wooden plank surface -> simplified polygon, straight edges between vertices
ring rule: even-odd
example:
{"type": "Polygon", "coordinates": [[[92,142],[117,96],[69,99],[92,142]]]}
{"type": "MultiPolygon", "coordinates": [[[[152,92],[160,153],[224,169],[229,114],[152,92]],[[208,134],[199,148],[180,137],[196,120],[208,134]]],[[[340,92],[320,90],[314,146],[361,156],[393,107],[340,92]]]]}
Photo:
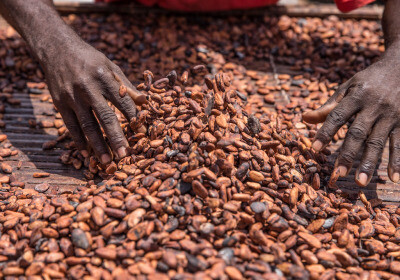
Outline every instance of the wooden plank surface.
{"type": "MultiPolygon", "coordinates": [[[[355,172],[358,167],[360,163],[361,153],[358,156],[348,176],[344,178],[340,178],[337,183],[340,189],[350,194],[356,195],[360,191],[364,192],[369,199],[373,198],[377,198],[382,199],[385,203],[390,204],[399,204],[400,200],[400,184],[396,184],[390,181],[387,174],[387,167],[388,163],[389,153],[388,145],[386,145],[381,159],[376,169],[369,185],[365,187],[360,187],[354,182],[355,172]]],[[[330,146],[330,148],[333,152],[329,159],[330,163],[333,165],[336,158],[340,151],[340,147],[342,140],[330,146]]]]}
{"type": "Polygon", "coordinates": [[[25,182],[27,187],[31,188],[38,184],[45,182],[49,184],[55,190],[62,192],[69,190],[71,191],[79,185],[85,184],[84,178],[82,170],[76,170],[71,166],[67,166],[61,163],[60,156],[64,151],[63,147],[58,147],[53,150],[45,151],[41,148],[44,142],[57,138],[58,134],[57,129],[53,128],[30,128],[28,124],[29,119],[34,119],[38,122],[42,120],[54,120],[54,116],[48,116],[54,113],[53,105],[47,102],[42,102],[40,99],[48,93],[39,94],[15,93],[12,96],[22,101],[20,106],[11,106],[7,103],[4,118],[7,127],[0,130],[7,135],[8,140],[2,143],[2,147],[8,143],[13,145],[14,149],[18,150],[18,155],[6,158],[4,161],[13,167],[13,172],[19,180],[25,182]],[[49,178],[32,178],[34,172],[43,172],[50,173],[49,178]]]}

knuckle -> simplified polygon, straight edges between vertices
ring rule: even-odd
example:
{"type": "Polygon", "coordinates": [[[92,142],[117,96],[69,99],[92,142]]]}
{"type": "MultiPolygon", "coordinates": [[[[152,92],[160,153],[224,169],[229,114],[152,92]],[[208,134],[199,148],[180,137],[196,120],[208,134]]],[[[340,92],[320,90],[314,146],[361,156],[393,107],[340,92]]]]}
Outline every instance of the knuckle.
{"type": "Polygon", "coordinates": [[[94,71],[97,77],[101,79],[105,78],[107,75],[108,70],[107,67],[106,67],[102,65],[99,65],[94,67],[94,71]]]}
{"type": "Polygon", "coordinates": [[[108,137],[112,144],[112,145],[117,147],[120,146],[124,146],[126,141],[119,135],[113,135],[110,137],[108,137]]]}
{"type": "Polygon", "coordinates": [[[74,122],[70,121],[64,119],[64,122],[69,131],[73,134],[76,134],[79,130],[80,128],[78,124],[74,122]]]}
{"type": "Polygon", "coordinates": [[[384,115],[386,117],[392,118],[396,118],[398,115],[397,107],[389,97],[385,95],[379,96],[375,95],[376,105],[374,108],[376,113],[380,115],[384,115]]]}
{"type": "Polygon", "coordinates": [[[118,133],[119,132],[115,133],[110,133],[106,134],[107,137],[110,142],[111,146],[115,148],[120,146],[124,146],[126,145],[126,141],[125,137],[122,133],[118,133]]]}
{"type": "Polygon", "coordinates": [[[102,110],[101,114],[100,112],[100,117],[102,121],[105,126],[110,126],[116,123],[113,121],[117,118],[116,117],[114,113],[109,109],[107,110],[102,110]]]}
{"type": "Polygon", "coordinates": [[[321,142],[325,144],[330,142],[331,138],[327,130],[328,129],[325,129],[321,128],[317,133],[316,139],[320,140],[321,142]]]}
{"type": "Polygon", "coordinates": [[[353,80],[351,85],[348,90],[348,94],[353,101],[358,102],[362,101],[363,97],[364,99],[364,95],[363,93],[367,90],[367,86],[365,82],[364,82],[362,78],[354,77],[354,80],[353,80]]]}
{"type": "Polygon", "coordinates": [[[135,106],[133,102],[130,98],[131,97],[125,96],[127,97],[121,98],[119,102],[121,107],[129,113],[135,114],[136,110],[135,106]]]}
{"type": "Polygon", "coordinates": [[[384,148],[385,142],[383,139],[379,138],[371,138],[367,140],[366,144],[368,148],[371,148],[375,150],[382,150],[384,148]]]}
{"type": "Polygon", "coordinates": [[[363,94],[362,94],[363,92],[359,90],[354,90],[352,95],[351,93],[349,96],[350,101],[354,104],[358,104],[358,105],[362,103],[363,99],[365,98],[363,94]]]}
{"type": "Polygon", "coordinates": [[[75,89],[82,90],[86,90],[91,82],[91,80],[90,75],[85,74],[78,78],[74,80],[73,84],[73,88],[75,89]]]}
{"type": "Polygon", "coordinates": [[[83,120],[81,123],[81,127],[83,131],[87,134],[91,134],[96,132],[97,131],[97,127],[98,125],[95,121],[91,120],[83,120]]]}
{"type": "Polygon", "coordinates": [[[338,109],[334,109],[328,116],[328,121],[334,125],[340,124],[344,122],[345,114],[346,113],[342,110],[338,109]]]}
{"type": "Polygon", "coordinates": [[[127,96],[124,97],[119,99],[118,101],[120,105],[121,106],[126,109],[130,109],[128,108],[133,107],[133,104],[128,100],[130,99],[126,98],[127,96]]]}
{"type": "Polygon", "coordinates": [[[361,126],[362,125],[355,124],[351,126],[347,134],[352,138],[356,140],[363,140],[366,138],[367,134],[366,129],[361,126]]]}
{"type": "Polygon", "coordinates": [[[348,164],[346,165],[352,164],[357,153],[354,151],[347,151],[341,154],[340,154],[339,158],[339,162],[341,163],[348,164]]]}
{"type": "Polygon", "coordinates": [[[366,174],[371,174],[375,169],[376,163],[370,160],[366,160],[368,161],[363,162],[360,167],[360,171],[363,172],[368,173],[366,174]]]}

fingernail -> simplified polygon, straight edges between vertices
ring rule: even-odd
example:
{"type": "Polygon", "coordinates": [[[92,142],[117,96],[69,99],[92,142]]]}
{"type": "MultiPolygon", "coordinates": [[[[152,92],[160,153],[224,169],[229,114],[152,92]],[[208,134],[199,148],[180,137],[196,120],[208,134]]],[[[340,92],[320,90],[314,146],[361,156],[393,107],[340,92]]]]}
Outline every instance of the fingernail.
{"type": "Polygon", "coordinates": [[[322,148],[323,147],[323,143],[321,141],[317,140],[313,143],[312,147],[315,151],[319,152],[322,148]]]}
{"type": "Polygon", "coordinates": [[[339,171],[340,177],[345,177],[347,173],[347,168],[344,166],[339,166],[338,169],[339,167],[339,171]]]}
{"type": "Polygon", "coordinates": [[[87,150],[81,150],[80,153],[81,153],[84,158],[85,156],[85,158],[89,156],[89,154],[87,150]]]}
{"type": "Polygon", "coordinates": [[[394,173],[393,176],[393,182],[397,183],[400,179],[400,174],[398,173],[394,173]]]}
{"type": "Polygon", "coordinates": [[[103,154],[102,156],[101,154],[101,162],[104,164],[106,164],[110,162],[111,161],[111,157],[107,154],[103,154]]]}
{"type": "Polygon", "coordinates": [[[127,152],[126,153],[126,148],[124,147],[120,147],[119,149],[118,147],[117,153],[120,159],[121,158],[122,158],[126,156],[127,152]]]}
{"type": "Polygon", "coordinates": [[[358,181],[361,185],[365,186],[367,184],[368,176],[368,175],[364,173],[360,173],[358,177],[358,181]]]}

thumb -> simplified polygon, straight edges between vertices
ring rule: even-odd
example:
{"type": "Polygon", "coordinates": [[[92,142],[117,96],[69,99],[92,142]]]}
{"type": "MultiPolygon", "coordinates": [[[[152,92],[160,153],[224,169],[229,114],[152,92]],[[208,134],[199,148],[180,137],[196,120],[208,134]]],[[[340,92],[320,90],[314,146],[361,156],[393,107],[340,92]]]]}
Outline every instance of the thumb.
{"type": "Polygon", "coordinates": [[[304,121],[311,124],[315,124],[324,122],[331,111],[336,107],[346,94],[347,90],[347,82],[341,85],[336,91],[328,100],[328,101],[319,108],[315,110],[303,113],[302,117],[304,121]]]}
{"type": "MultiPolygon", "coordinates": [[[[148,102],[147,97],[146,95],[142,94],[137,91],[123,74],[121,74],[122,76],[123,77],[119,76],[115,71],[114,73],[114,77],[117,82],[121,85],[123,85],[126,87],[126,91],[132,99],[136,105],[140,105],[139,106],[148,102]]],[[[120,70],[118,69],[119,71],[117,72],[120,72],[120,70]]]]}
{"type": "Polygon", "coordinates": [[[316,110],[303,113],[302,117],[304,121],[311,124],[315,124],[324,122],[329,113],[337,106],[338,102],[336,102],[333,98],[332,99],[333,95],[326,103],[316,110]]]}
{"type": "Polygon", "coordinates": [[[148,102],[147,97],[145,94],[142,94],[138,92],[139,91],[133,89],[129,87],[127,87],[127,92],[133,100],[137,106],[138,104],[139,106],[148,102]]]}

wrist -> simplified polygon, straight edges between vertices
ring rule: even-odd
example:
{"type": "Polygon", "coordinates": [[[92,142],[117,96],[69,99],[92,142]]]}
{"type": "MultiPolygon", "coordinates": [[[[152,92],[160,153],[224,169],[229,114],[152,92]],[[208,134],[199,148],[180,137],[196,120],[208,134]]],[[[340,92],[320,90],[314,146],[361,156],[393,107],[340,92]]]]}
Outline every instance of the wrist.
{"type": "Polygon", "coordinates": [[[63,49],[72,43],[76,43],[80,40],[78,36],[62,19],[55,9],[52,0],[37,0],[33,1],[19,0],[0,0],[0,10],[2,14],[7,20],[19,33],[26,41],[31,50],[34,54],[41,62],[46,60],[55,58],[63,53],[63,49]]]}
{"type": "Polygon", "coordinates": [[[397,57],[398,58],[400,59],[400,39],[396,39],[396,40],[390,42],[390,44],[386,44],[385,50],[383,54],[382,55],[380,60],[393,60],[393,62],[397,61],[397,57]]]}
{"type": "Polygon", "coordinates": [[[66,55],[72,55],[77,49],[81,47],[84,43],[68,26],[63,26],[63,27],[54,32],[49,32],[39,40],[35,41],[27,40],[30,47],[40,63],[44,64],[52,61],[58,61],[66,55]]]}

